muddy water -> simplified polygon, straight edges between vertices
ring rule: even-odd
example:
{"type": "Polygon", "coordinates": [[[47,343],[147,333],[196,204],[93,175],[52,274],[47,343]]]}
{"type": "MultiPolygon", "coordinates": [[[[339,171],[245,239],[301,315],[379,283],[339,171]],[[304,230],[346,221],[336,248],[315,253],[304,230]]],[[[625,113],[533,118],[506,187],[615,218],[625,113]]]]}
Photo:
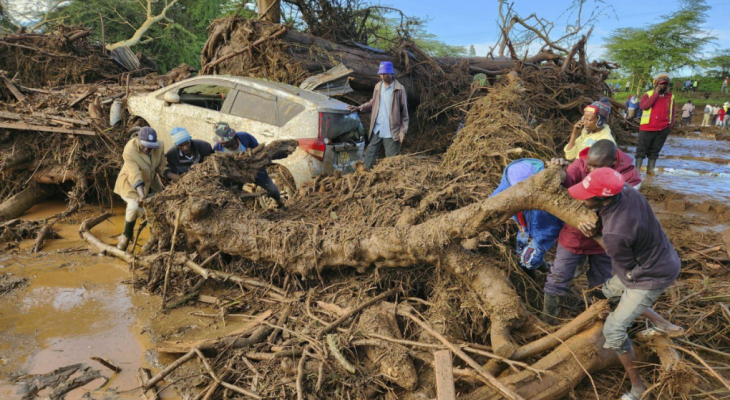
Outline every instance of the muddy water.
{"type": "MultiPolygon", "coordinates": [[[[143,331],[159,307],[159,299],[140,293],[134,293],[131,286],[123,283],[130,278],[126,264],[89,252],[78,234],[78,219],[65,225],[57,224],[63,239],[49,240],[40,254],[29,254],[33,241],[22,242],[19,250],[0,254],[0,272],[28,278],[29,285],[0,297],[0,399],[15,399],[20,397],[18,387],[10,382],[8,375],[46,373],[60,367],[78,363],[85,363],[100,370],[110,382],[95,381],[70,393],[66,399],[77,399],[91,391],[92,398],[139,399],[139,391],[130,391],[137,387],[136,372],[139,367],[150,367],[152,345],[143,331]],[[122,368],[122,372],[115,375],[89,357],[106,358],[122,368]]],[[[111,244],[123,225],[123,209],[117,209],[115,217],[95,227],[94,234],[111,244]]],[[[33,209],[22,218],[40,219],[62,211],[66,205],[60,202],[44,204],[33,209]]],[[[163,399],[178,399],[177,395],[170,389],[161,393],[163,399]]],[[[87,218],[90,214],[85,214],[77,219],[87,218]]]]}
{"type": "MultiPolygon", "coordinates": [[[[730,142],[710,140],[698,138],[689,138],[670,136],[663,149],[657,162],[658,175],[646,179],[653,185],[664,188],[703,200],[730,201],[730,142]]],[[[631,147],[628,152],[633,155],[635,148],[631,147]]]]}

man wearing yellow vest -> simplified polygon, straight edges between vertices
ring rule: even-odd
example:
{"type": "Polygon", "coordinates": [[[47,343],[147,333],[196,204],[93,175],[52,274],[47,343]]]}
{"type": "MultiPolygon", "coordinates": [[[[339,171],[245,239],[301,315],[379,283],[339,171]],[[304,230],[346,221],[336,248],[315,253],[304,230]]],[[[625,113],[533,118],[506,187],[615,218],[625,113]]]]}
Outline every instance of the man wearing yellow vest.
{"type": "Polygon", "coordinates": [[[643,111],[635,157],[637,170],[641,170],[644,158],[648,158],[647,175],[653,175],[655,166],[660,152],[668,136],[670,129],[673,125],[676,113],[673,96],[670,90],[670,77],[668,73],[662,72],[655,76],[655,83],[654,88],[643,95],[640,101],[640,107],[643,111]]]}

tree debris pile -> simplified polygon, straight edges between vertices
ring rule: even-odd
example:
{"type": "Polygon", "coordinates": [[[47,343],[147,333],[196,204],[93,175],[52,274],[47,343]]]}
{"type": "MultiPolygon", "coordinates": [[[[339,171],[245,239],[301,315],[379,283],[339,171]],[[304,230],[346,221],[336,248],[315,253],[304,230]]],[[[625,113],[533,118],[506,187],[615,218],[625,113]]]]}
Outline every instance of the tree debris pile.
{"type": "MultiPolygon", "coordinates": [[[[185,364],[210,378],[182,385],[198,394],[248,391],[260,396],[289,397],[311,393],[370,398],[434,397],[432,350],[449,348],[456,355],[457,389],[468,398],[531,398],[558,399],[574,389],[591,394],[593,389],[580,381],[589,373],[598,372],[606,391],[617,386],[617,372],[602,371],[619,363],[614,353],[604,350],[601,317],[609,306],[598,301],[581,314],[571,310],[566,317],[575,317],[552,335],[530,310],[541,309],[540,287],[522,273],[512,260],[509,231],[503,230],[510,216],[523,209],[544,209],[570,224],[593,215],[566,195],[553,168],[488,199],[508,162],[521,157],[551,158],[556,155],[584,103],[601,95],[602,74],[580,78],[584,70],[575,64],[573,69],[523,67],[501,78],[484,97],[474,100],[464,127],[443,157],[408,155],[383,160],[370,172],[318,178],[302,187],[286,210],[261,210],[252,195],[235,188],[247,181],[276,154],[293,149],[294,143],[276,142],[241,155],[216,154],[144,204],[153,229],[161,236],[159,253],[141,257],[138,279],[151,290],[170,294],[168,306],[184,304],[199,294],[210,280],[240,283],[239,290],[218,291],[216,305],[224,313],[253,315],[251,323],[239,333],[203,342],[158,342],[158,352],[185,353],[185,361],[196,357],[206,362],[185,364]]],[[[665,373],[647,379],[668,393],[686,393],[687,379],[693,382],[692,391],[717,389],[718,378],[707,367],[699,367],[703,375],[663,364],[665,373]]],[[[693,344],[726,345],[723,337],[690,336],[693,344]]],[[[714,314],[704,316],[708,327],[724,321],[719,307],[714,314]]],[[[661,346],[652,342],[644,346],[645,360],[651,360],[651,349],[661,346]]],[[[666,315],[670,303],[663,298],[657,310],[666,315]]],[[[727,289],[722,285],[711,285],[708,295],[727,289]]],[[[685,305],[699,311],[703,303],[692,300],[685,305]]],[[[625,138],[619,126],[613,130],[619,141],[625,138]]]]}
{"type": "MultiPolygon", "coordinates": [[[[9,77],[21,76],[24,85],[33,88],[49,88],[74,84],[93,83],[122,73],[126,70],[105,54],[101,45],[92,42],[89,37],[91,32],[83,27],[61,25],[46,33],[28,33],[10,34],[0,37],[0,70],[6,70],[9,77]]],[[[0,99],[7,98],[7,89],[0,85],[0,99]]]]}

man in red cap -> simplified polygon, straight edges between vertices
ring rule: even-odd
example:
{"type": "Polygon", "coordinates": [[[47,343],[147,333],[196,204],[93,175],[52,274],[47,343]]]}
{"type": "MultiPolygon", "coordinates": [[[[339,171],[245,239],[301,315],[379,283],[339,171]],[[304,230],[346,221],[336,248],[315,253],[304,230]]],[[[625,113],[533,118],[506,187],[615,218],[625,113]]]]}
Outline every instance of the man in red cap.
{"type": "MultiPolygon", "coordinates": [[[[589,266],[586,272],[589,286],[592,289],[601,285],[612,276],[611,260],[603,248],[590,237],[586,237],[577,229],[565,224],[560,231],[554,263],[551,268],[544,287],[544,298],[542,320],[551,325],[556,325],[560,322],[558,317],[564,304],[568,301],[570,293],[570,285],[575,276],[578,265],[587,258],[589,266]]],[[[566,170],[561,172],[564,187],[568,188],[582,181],[592,170],[604,167],[608,167],[620,173],[624,181],[638,190],[641,184],[641,176],[633,164],[633,158],[619,150],[613,140],[603,139],[595,142],[590,148],[586,148],[579,153],[579,157],[569,165],[562,159],[552,159],[550,164],[564,166],[568,165],[566,170]]]]}
{"type": "Polygon", "coordinates": [[[656,75],[654,88],[643,95],[640,101],[640,107],[643,111],[640,122],[640,128],[635,156],[637,169],[640,171],[645,157],[648,158],[647,175],[653,175],[656,161],[674,123],[674,119],[676,114],[673,95],[669,86],[670,80],[669,74],[663,72],[656,75]]]}
{"type": "Polygon", "coordinates": [[[591,236],[604,247],[611,259],[614,276],[604,284],[603,294],[617,306],[606,320],[603,331],[605,338],[604,348],[615,350],[631,381],[631,390],[622,396],[622,400],[639,400],[646,389],[635,364],[635,355],[626,330],[637,317],[643,316],[653,323],[655,331],[673,337],[683,336],[684,330],[661,317],[650,308],[664,290],[676,280],[680,271],[680,260],[647,200],[636,190],[626,183],[620,173],[606,167],[593,170],[583,181],[572,186],[568,189],[571,196],[579,200],[589,209],[597,210],[601,218],[602,226],[597,235],[592,234],[598,230],[597,224],[590,222],[581,222],[578,227],[586,236],[591,236]]]}

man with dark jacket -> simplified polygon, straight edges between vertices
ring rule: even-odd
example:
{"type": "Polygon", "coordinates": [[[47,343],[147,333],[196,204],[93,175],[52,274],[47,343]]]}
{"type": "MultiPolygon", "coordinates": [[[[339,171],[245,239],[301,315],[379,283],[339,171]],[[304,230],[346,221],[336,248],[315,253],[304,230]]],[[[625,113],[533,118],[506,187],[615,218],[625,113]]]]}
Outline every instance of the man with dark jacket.
{"type": "Polygon", "coordinates": [[[635,156],[637,170],[641,170],[644,159],[648,157],[647,174],[652,176],[660,152],[667,139],[670,130],[674,123],[675,113],[674,97],[670,90],[670,76],[666,73],[660,73],[655,76],[656,82],[654,88],[643,95],[640,101],[640,107],[643,111],[640,122],[640,128],[635,156]]]}
{"type": "Polygon", "coordinates": [[[365,113],[372,112],[372,116],[368,136],[369,144],[364,159],[365,165],[368,170],[373,166],[381,147],[385,146],[385,153],[386,157],[394,156],[398,154],[408,129],[409,120],[406,91],[402,84],[395,79],[395,73],[391,62],[385,61],[380,64],[378,73],[382,81],[375,85],[372,99],[366,103],[359,106],[347,106],[352,111],[365,113]]]}
{"type": "MultiPolygon", "coordinates": [[[[215,127],[215,140],[214,152],[235,153],[245,152],[248,148],[255,148],[259,145],[256,139],[248,133],[244,132],[236,132],[225,122],[218,122],[215,127]]],[[[278,188],[265,169],[261,169],[255,178],[255,184],[261,187],[266,191],[268,196],[276,201],[278,207],[281,208],[285,206],[278,188]]]]}
{"type": "Polygon", "coordinates": [[[213,149],[207,141],[193,139],[189,133],[185,128],[177,127],[172,130],[171,134],[174,145],[166,154],[168,164],[168,168],[179,175],[187,173],[193,165],[203,162],[206,157],[213,153],[213,149]]]}
{"type": "MultiPolygon", "coordinates": [[[[527,270],[528,274],[532,275],[534,270],[542,267],[546,269],[543,257],[553,246],[563,225],[562,221],[556,217],[544,211],[538,210],[523,210],[513,217],[519,228],[516,240],[516,250],[521,266],[527,270]]],[[[545,165],[541,160],[528,158],[514,161],[505,168],[500,184],[490,197],[495,195],[543,170],[545,165]]]]}
{"type": "MultiPolygon", "coordinates": [[[[611,277],[611,260],[602,247],[592,239],[583,235],[578,229],[565,225],[560,232],[555,259],[544,287],[545,296],[542,318],[544,322],[555,326],[558,322],[557,318],[569,292],[571,281],[575,278],[576,269],[583,260],[588,257],[589,267],[586,272],[590,289],[602,284],[611,277]]],[[[594,169],[608,167],[620,173],[624,181],[638,190],[641,184],[640,174],[633,164],[633,159],[618,149],[614,142],[604,139],[594,143],[592,147],[583,150],[575,161],[569,165],[565,171],[561,172],[564,187],[568,188],[580,182],[588,176],[594,169]]],[[[563,159],[553,159],[550,164],[567,165],[563,159]]]]}
{"type": "Polygon", "coordinates": [[[586,207],[597,211],[602,221],[602,228],[591,222],[581,222],[578,228],[588,237],[599,231],[593,239],[602,244],[611,260],[614,276],[605,283],[602,294],[617,305],[604,324],[605,348],[616,352],[630,379],[632,387],[621,399],[638,400],[646,390],[635,364],[635,357],[627,329],[637,317],[643,316],[653,323],[655,331],[671,337],[678,337],[684,335],[684,330],[661,317],[650,308],[661,294],[676,280],[680,272],[680,259],[644,196],[626,183],[619,172],[610,168],[599,168],[594,170],[582,181],[567,189],[572,197],[581,201],[586,207]]]}

